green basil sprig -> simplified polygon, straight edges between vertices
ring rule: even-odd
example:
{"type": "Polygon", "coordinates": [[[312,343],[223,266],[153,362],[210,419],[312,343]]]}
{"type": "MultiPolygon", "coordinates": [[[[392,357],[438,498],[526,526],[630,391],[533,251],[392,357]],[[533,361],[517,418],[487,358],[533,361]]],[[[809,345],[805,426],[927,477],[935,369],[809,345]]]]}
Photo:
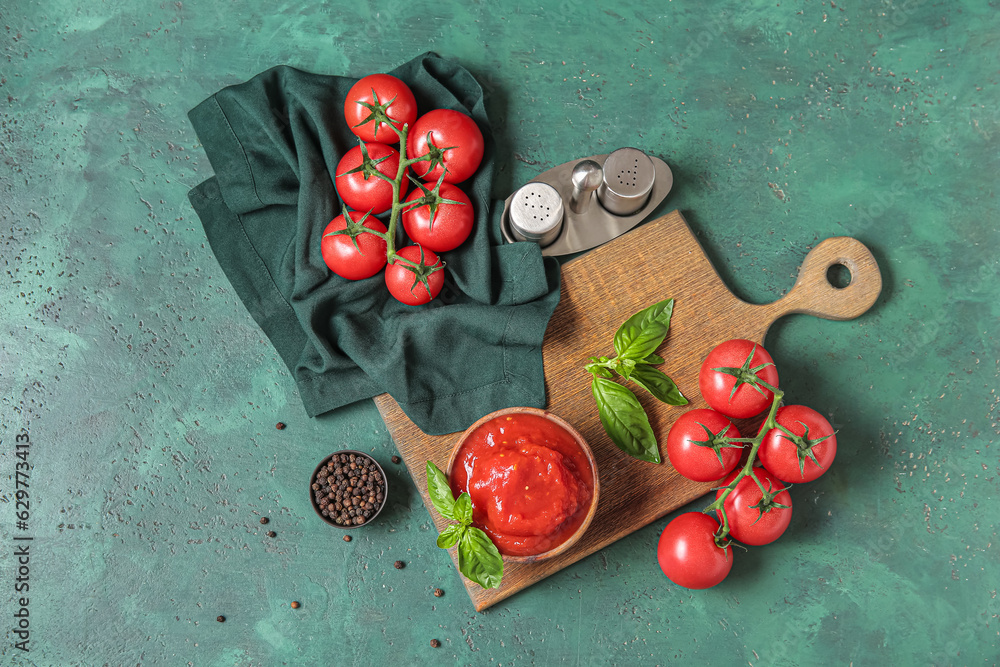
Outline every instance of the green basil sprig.
{"type": "Polygon", "coordinates": [[[633,382],[662,402],[676,406],[686,405],[688,401],[669,377],[654,366],[665,361],[654,353],[666,337],[674,304],[673,299],[667,299],[640,311],[626,320],[617,331],[614,338],[615,357],[590,357],[585,369],[592,375],[592,388],[602,425],[610,438],[621,450],[638,459],[656,463],[661,461],[656,439],[645,411],[633,391],[614,380],[615,374],[633,382]]]}
{"type": "Polygon", "coordinates": [[[500,587],[503,571],[503,560],[497,548],[487,534],[480,529],[471,525],[473,513],[469,493],[464,492],[455,500],[445,475],[432,461],[427,461],[426,466],[428,493],[435,507],[444,518],[459,522],[446,527],[437,537],[437,545],[445,550],[458,544],[458,559],[460,572],[469,579],[484,588],[496,588],[500,587]]]}

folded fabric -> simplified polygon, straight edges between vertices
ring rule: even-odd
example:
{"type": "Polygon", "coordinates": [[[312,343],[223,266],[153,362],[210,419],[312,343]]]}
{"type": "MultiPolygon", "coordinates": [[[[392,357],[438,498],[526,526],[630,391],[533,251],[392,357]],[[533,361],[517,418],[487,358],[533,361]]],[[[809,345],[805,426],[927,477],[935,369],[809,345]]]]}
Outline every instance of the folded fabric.
{"type": "Polygon", "coordinates": [[[348,281],[332,273],[321,258],[320,241],[325,225],[342,210],[332,179],[341,156],[358,143],[343,117],[344,98],[356,79],[307,73],[287,66],[271,68],[246,82],[223,89],[194,108],[189,115],[216,174],[190,191],[189,197],[202,222],[213,251],[244,305],[271,341],[294,377],[307,414],[313,416],[387,391],[420,429],[433,435],[461,430],[489,411],[512,406],[545,406],[541,345],[546,325],[559,299],[559,268],[555,259],[543,259],[536,243],[504,244],[497,233],[499,205],[490,198],[496,156],[480,89],[470,72],[429,52],[391,72],[412,87],[421,114],[436,108],[453,108],[471,115],[487,139],[483,162],[475,176],[460,184],[474,204],[476,221],[472,235],[462,246],[441,256],[447,266],[443,294],[426,306],[405,306],[389,295],[381,273],[362,281],[348,281]]]}

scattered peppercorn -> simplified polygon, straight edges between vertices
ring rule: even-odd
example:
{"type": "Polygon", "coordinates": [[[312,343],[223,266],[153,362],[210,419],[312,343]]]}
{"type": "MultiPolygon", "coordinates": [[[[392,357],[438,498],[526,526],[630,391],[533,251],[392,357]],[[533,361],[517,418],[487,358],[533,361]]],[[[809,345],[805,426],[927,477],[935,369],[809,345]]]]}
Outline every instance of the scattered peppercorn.
{"type": "Polygon", "coordinates": [[[292,601],[290,604],[290,605],[292,609],[296,609],[300,607],[300,603],[297,601],[292,601]]]}
{"type": "Polygon", "coordinates": [[[431,647],[435,648],[439,648],[441,646],[441,642],[437,639],[432,639],[430,642],[431,647]]]}
{"type": "Polygon", "coordinates": [[[435,588],[434,591],[434,596],[437,597],[441,597],[444,595],[444,591],[440,588],[435,588]]]}
{"type": "Polygon", "coordinates": [[[394,464],[398,464],[401,462],[401,458],[397,455],[392,455],[391,460],[394,464]]]}
{"type": "Polygon", "coordinates": [[[287,425],[282,422],[278,422],[276,425],[276,429],[278,430],[282,430],[287,427],[285,426],[287,425]]]}
{"type": "Polygon", "coordinates": [[[267,517],[261,517],[260,519],[260,523],[263,524],[268,524],[269,522],[269,518],[267,517]]]}
{"type": "Polygon", "coordinates": [[[405,562],[401,560],[397,560],[396,562],[395,560],[394,567],[397,569],[403,569],[405,566],[405,562]]]}
{"type": "Polygon", "coordinates": [[[335,453],[317,472],[311,484],[314,505],[322,516],[333,524],[344,527],[363,525],[378,513],[385,501],[386,482],[376,462],[367,454],[335,453]]]}
{"type": "Polygon", "coordinates": [[[225,616],[221,615],[219,615],[216,620],[221,623],[224,623],[226,619],[225,616]]]}
{"type": "Polygon", "coordinates": [[[344,535],[343,540],[343,541],[347,542],[351,542],[352,538],[350,535],[344,535]]]}
{"type": "Polygon", "coordinates": [[[276,532],[274,531],[268,531],[267,534],[268,537],[272,538],[276,537],[276,532]]]}

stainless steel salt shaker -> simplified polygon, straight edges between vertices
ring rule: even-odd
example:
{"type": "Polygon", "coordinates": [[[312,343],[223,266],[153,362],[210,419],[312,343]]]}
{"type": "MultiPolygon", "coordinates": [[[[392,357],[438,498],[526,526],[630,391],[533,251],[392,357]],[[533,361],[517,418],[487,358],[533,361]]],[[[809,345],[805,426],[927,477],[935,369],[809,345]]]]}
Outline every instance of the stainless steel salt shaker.
{"type": "Polygon", "coordinates": [[[513,196],[510,206],[509,216],[511,231],[516,239],[522,241],[533,241],[543,247],[550,244],[557,239],[562,229],[565,210],[562,198],[559,193],[553,186],[540,182],[530,182],[519,189],[513,196]]]}

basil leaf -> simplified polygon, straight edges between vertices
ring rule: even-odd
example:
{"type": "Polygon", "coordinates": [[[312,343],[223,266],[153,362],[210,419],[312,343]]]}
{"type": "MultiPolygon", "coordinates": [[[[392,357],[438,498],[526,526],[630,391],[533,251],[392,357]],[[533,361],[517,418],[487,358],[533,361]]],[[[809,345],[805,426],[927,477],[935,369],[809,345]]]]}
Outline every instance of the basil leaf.
{"type": "Polygon", "coordinates": [[[606,432],[616,446],[628,454],[638,459],[656,463],[661,463],[656,439],[646,414],[635,395],[627,388],[611,380],[595,377],[592,384],[592,390],[598,407],[600,420],[606,432]]]}
{"type": "Polygon", "coordinates": [[[586,372],[610,379],[613,378],[612,372],[600,362],[595,361],[584,366],[586,372]]]}
{"type": "Polygon", "coordinates": [[[665,361],[663,358],[655,354],[651,354],[641,361],[641,363],[652,365],[659,365],[664,363],[665,361]]]}
{"type": "Polygon", "coordinates": [[[428,494],[435,507],[442,516],[448,519],[455,520],[454,510],[455,502],[450,486],[445,475],[435,464],[428,460],[426,464],[426,472],[428,488],[428,494]]]}
{"type": "Polygon", "coordinates": [[[592,371],[591,372],[596,374],[607,379],[611,379],[614,377],[612,372],[606,368],[600,367],[592,371]]]}
{"type": "Polygon", "coordinates": [[[632,371],[630,379],[661,401],[670,405],[679,406],[688,404],[688,400],[683,396],[672,379],[660,370],[649,366],[639,365],[632,371]]]}
{"type": "Polygon", "coordinates": [[[465,530],[465,525],[451,524],[437,537],[437,546],[443,549],[447,549],[452,547],[459,541],[465,530]]]}
{"type": "Polygon", "coordinates": [[[622,358],[618,367],[618,371],[626,380],[630,378],[633,371],[636,367],[636,361],[628,358],[622,358]]]}
{"type": "Polygon", "coordinates": [[[619,358],[624,359],[642,360],[655,351],[663,341],[667,333],[674,303],[673,299],[667,299],[638,312],[625,321],[616,333],[614,339],[614,346],[619,358]]]}
{"type": "Polygon", "coordinates": [[[472,510],[471,497],[467,492],[463,492],[455,502],[453,509],[454,520],[458,521],[464,526],[471,524],[472,520],[472,510]]]}
{"type": "Polygon", "coordinates": [[[482,530],[470,526],[466,528],[458,543],[458,556],[460,572],[469,579],[484,588],[499,588],[503,572],[503,562],[502,557],[490,538],[482,530]]]}

